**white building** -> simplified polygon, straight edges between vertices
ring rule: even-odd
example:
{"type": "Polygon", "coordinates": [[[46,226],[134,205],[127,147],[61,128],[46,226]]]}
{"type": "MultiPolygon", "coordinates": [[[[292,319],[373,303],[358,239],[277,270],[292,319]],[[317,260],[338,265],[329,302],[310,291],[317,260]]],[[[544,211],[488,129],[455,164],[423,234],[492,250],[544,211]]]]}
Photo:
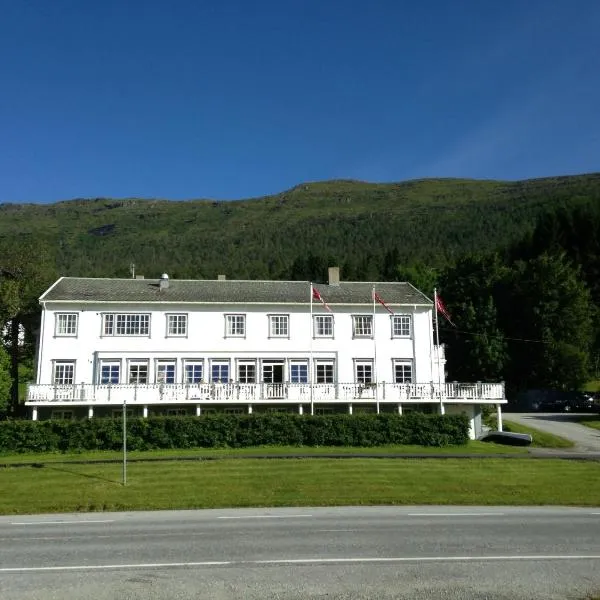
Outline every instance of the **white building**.
{"type": "Polygon", "coordinates": [[[121,414],[124,402],[132,415],[177,414],[201,415],[210,412],[294,411],[299,413],[420,411],[449,413],[464,412],[471,418],[471,437],[475,437],[481,429],[481,406],[487,404],[496,405],[501,424],[500,405],[505,403],[503,383],[445,383],[443,348],[434,345],[432,321],[433,302],[409,283],[339,282],[339,268],[331,267],[328,284],[316,285],[295,281],[263,281],[209,280],[129,279],[60,278],[41,297],[42,312],[36,383],[29,386],[26,404],[31,407],[33,419],[108,416],[121,414]],[[384,304],[374,301],[373,289],[384,304]]]}

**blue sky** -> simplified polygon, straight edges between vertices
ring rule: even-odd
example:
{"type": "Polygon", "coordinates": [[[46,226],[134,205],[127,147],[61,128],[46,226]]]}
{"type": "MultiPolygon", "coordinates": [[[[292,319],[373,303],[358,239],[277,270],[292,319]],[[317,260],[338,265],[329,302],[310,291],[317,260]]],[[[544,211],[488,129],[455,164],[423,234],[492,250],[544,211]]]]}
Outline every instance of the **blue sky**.
{"type": "Polygon", "coordinates": [[[301,182],[335,178],[394,181],[425,177],[466,177],[512,179],[600,171],[600,3],[595,0],[460,1],[348,0],[0,0],[0,202],[45,202],[80,197],[245,198],[281,191],[301,182]]]}

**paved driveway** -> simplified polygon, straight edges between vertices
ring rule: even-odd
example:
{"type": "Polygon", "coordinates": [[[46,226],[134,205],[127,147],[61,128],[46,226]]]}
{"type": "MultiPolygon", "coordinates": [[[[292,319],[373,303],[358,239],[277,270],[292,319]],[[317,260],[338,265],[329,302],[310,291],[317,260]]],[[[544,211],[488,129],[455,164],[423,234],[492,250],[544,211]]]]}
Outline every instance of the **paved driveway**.
{"type": "Polygon", "coordinates": [[[600,431],[587,427],[576,422],[577,417],[581,415],[571,413],[567,414],[557,413],[504,413],[504,419],[516,422],[569,439],[575,443],[574,451],[585,452],[600,452],[600,431]]]}

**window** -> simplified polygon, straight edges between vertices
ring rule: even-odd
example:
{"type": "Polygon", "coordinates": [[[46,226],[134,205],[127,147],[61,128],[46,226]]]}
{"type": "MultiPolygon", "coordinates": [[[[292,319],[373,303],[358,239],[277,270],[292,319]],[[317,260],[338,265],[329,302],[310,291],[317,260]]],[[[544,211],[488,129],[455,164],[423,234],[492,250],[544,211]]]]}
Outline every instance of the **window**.
{"type": "Polygon", "coordinates": [[[333,362],[317,362],[315,370],[316,372],[316,383],[334,383],[334,366],[333,362]]]}
{"type": "Polygon", "coordinates": [[[129,375],[128,380],[129,384],[148,384],[148,365],[147,361],[132,361],[129,365],[129,375]]]}
{"type": "Polygon", "coordinates": [[[54,420],[69,420],[73,419],[73,411],[67,410],[53,410],[51,413],[51,419],[54,420]]]}
{"type": "Polygon", "coordinates": [[[76,336],[78,327],[78,313],[58,313],[56,316],[55,336],[76,336]]]}
{"type": "Polygon", "coordinates": [[[412,383],[413,377],[413,370],[412,361],[394,361],[394,383],[412,383]]]}
{"type": "Polygon", "coordinates": [[[156,383],[175,384],[175,361],[158,361],[156,371],[156,383]]]}
{"type": "Polygon", "coordinates": [[[269,337],[289,337],[289,315],[270,315],[269,318],[270,327],[269,332],[269,337]]]}
{"type": "Polygon", "coordinates": [[[197,384],[202,382],[203,378],[203,366],[202,362],[187,361],[184,368],[185,376],[185,383],[190,384],[197,384]]]}
{"type": "Polygon", "coordinates": [[[239,383],[256,383],[256,367],[255,363],[251,362],[242,362],[238,364],[238,379],[239,383]]]}
{"type": "Polygon", "coordinates": [[[217,383],[229,383],[229,362],[213,362],[211,366],[211,381],[217,383]]]}
{"type": "Polygon", "coordinates": [[[56,385],[72,385],[74,382],[74,377],[75,361],[61,361],[54,363],[54,372],[53,383],[56,385]]]}
{"type": "Polygon", "coordinates": [[[167,317],[167,336],[177,337],[186,336],[187,334],[187,322],[188,318],[187,314],[168,314],[167,317]]]}
{"type": "Polygon", "coordinates": [[[106,362],[102,361],[100,368],[100,384],[119,384],[120,380],[120,362],[106,362]]]}
{"type": "MultiPolygon", "coordinates": [[[[115,419],[122,418],[123,416],[123,410],[121,409],[116,409],[112,410],[112,418],[115,419]]],[[[135,417],[134,416],[134,410],[132,409],[128,409],[124,412],[126,413],[126,417],[127,419],[135,417]]]]}
{"type": "Polygon", "coordinates": [[[357,361],[355,364],[355,379],[356,383],[361,384],[369,384],[373,382],[373,365],[372,361],[357,361]]]}
{"type": "Polygon", "coordinates": [[[290,364],[290,383],[308,383],[308,364],[305,362],[294,362],[290,364]]]}
{"type": "Polygon", "coordinates": [[[314,333],[315,337],[333,337],[333,316],[329,315],[319,315],[314,317],[314,333]]]}
{"type": "Polygon", "coordinates": [[[372,315],[358,315],[353,317],[353,333],[354,337],[372,337],[372,315]]]}
{"type": "Polygon", "coordinates": [[[411,315],[393,315],[392,318],[392,337],[410,337],[411,333],[411,315]]]}
{"type": "Polygon", "coordinates": [[[171,408],[166,410],[166,415],[169,416],[186,416],[187,414],[187,409],[183,408],[171,408]]]}
{"type": "Polygon", "coordinates": [[[104,315],[103,332],[103,336],[149,336],[149,330],[150,314],[114,314],[110,313],[104,315]]]}
{"type": "Polygon", "coordinates": [[[226,337],[245,337],[245,315],[239,314],[232,314],[230,315],[225,315],[226,319],[226,337]]]}

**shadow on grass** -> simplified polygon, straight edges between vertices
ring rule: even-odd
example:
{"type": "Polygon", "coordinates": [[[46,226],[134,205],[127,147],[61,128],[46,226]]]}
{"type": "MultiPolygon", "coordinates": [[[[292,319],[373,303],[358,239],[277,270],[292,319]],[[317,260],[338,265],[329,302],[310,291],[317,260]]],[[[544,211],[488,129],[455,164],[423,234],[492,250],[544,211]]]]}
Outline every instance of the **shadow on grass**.
{"type": "Polygon", "coordinates": [[[79,472],[77,471],[62,467],[60,467],[48,464],[44,465],[38,463],[37,468],[43,467],[43,468],[71,475],[110,483],[119,485],[123,484],[121,480],[116,480],[108,478],[103,476],[79,472]]]}

